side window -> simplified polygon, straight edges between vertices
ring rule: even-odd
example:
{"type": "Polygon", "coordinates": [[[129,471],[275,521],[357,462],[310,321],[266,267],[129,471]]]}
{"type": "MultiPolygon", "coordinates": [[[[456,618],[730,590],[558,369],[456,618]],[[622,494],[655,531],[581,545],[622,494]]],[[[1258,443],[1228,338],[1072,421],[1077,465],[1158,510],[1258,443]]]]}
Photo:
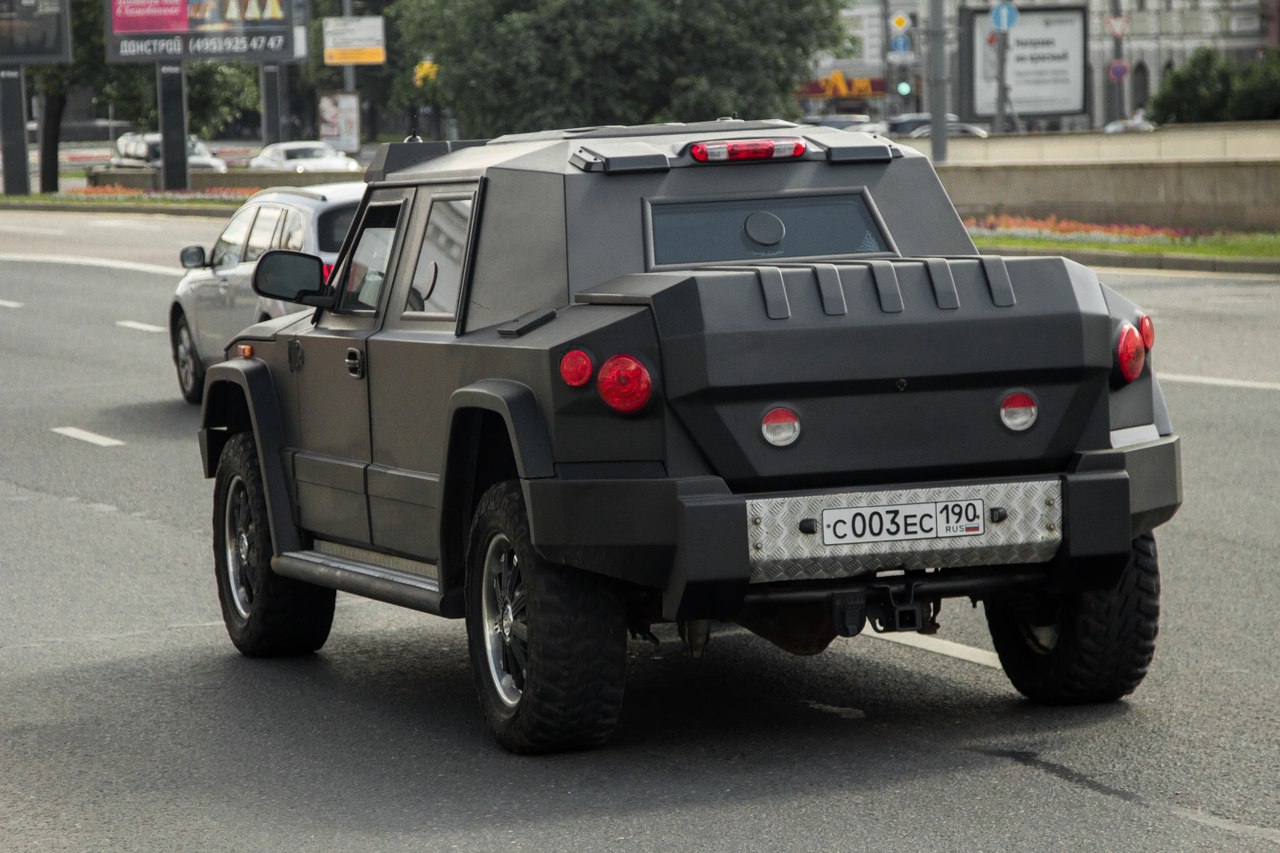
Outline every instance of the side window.
{"type": "Polygon", "coordinates": [[[248,241],[243,258],[243,262],[254,262],[271,247],[271,242],[279,220],[281,209],[274,207],[262,206],[250,232],[248,241]]]}
{"type": "Polygon", "coordinates": [[[370,205],[362,221],[354,248],[342,275],[338,309],[342,311],[375,310],[385,280],[401,208],[400,204],[370,205]]]}
{"type": "Polygon", "coordinates": [[[304,236],[302,215],[297,210],[289,209],[285,211],[281,237],[277,247],[294,251],[303,251],[304,243],[304,236]]]}
{"type": "Polygon", "coordinates": [[[243,208],[234,215],[214,245],[211,255],[211,265],[214,269],[237,265],[242,257],[245,241],[256,210],[256,206],[243,208]]]}
{"type": "Polygon", "coordinates": [[[433,199],[422,245],[417,259],[405,311],[455,315],[460,288],[467,233],[473,205],[472,196],[462,197],[438,197],[433,199]]]}

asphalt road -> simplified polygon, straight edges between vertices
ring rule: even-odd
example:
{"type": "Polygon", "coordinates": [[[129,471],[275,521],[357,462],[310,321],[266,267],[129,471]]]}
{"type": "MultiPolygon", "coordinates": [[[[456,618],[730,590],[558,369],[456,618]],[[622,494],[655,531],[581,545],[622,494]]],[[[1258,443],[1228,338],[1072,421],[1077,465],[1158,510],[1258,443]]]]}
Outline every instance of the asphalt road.
{"type": "Polygon", "coordinates": [[[1280,279],[1108,272],[1105,279],[1151,310],[1157,325],[1156,360],[1184,447],[1185,506],[1159,536],[1163,584],[1161,636],[1151,675],[1128,701],[1101,707],[1047,709],[1023,702],[992,662],[981,611],[948,601],[939,637],[966,648],[922,649],[868,637],[840,641],[818,658],[792,658],[742,631],[718,631],[704,661],[686,660],[668,631],[658,655],[634,643],[627,701],[616,737],[601,751],[541,758],[511,757],[490,741],[475,700],[461,624],[342,596],[332,636],[322,653],[302,660],[249,661],[231,648],[218,614],[210,544],[211,485],[199,471],[195,409],[180,400],[161,326],[177,275],[144,266],[176,267],[177,248],[216,237],[218,221],[116,216],[122,227],[100,226],[90,215],[0,214],[0,724],[0,850],[1037,850],[1280,850],[1280,647],[1273,619],[1280,606],[1275,570],[1280,432],[1280,279]],[[68,426],[123,443],[104,447],[54,431],[68,426]],[[43,258],[60,252],[77,256],[75,265],[43,258]]]}

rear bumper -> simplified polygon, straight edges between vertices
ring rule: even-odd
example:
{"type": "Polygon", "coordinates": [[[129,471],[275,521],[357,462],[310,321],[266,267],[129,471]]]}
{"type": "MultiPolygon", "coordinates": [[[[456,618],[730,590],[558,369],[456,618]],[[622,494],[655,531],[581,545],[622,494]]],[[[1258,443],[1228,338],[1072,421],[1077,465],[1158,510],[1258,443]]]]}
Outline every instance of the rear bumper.
{"type": "Polygon", "coordinates": [[[799,585],[870,578],[879,570],[898,567],[956,569],[955,582],[944,587],[948,596],[970,595],[962,577],[982,577],[983,595],[1000,584],[985,567],[1044,566],[1059,576],[1124,566],[1133,538],[1172,518],[1182,501],[1179,441],[1175,435],[1157,438],[1112,449],[1077,453],[1067,471],[1058,475],[793,493],[736,495],[718,478],[568,480],[560,478],[525,480],[524,485],[534,544],[546,558],[662,591],[663,615],[670,619],[729,618],[739,612],[750,590],[753,601],[793,583],[799,585]],[[821,534],[801,531],[800,522],[819,517],[822,509],[846,506],[858,495],[865,505],[947,499],[946,494],[982,497],[987,509],[1003,508],[1015,524],[989,524],[982,538],[865,544],[852,548],[823,546],[821,534]]]}

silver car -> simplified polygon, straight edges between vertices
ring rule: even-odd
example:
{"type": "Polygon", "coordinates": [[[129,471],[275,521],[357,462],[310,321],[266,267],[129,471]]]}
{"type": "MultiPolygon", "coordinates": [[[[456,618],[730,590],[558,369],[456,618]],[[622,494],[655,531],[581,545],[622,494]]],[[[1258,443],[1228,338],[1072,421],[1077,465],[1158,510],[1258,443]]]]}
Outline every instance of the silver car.
{"type": "Polygon", "coordinates": [[[296,306],[260,299],[251,289],[251,277],[259,257],[270,249],[287,249],[320,256],[328,265],[333,263],[366,187],[363,182],[345,182],[301,187],[274,187],[255,194],[232,216],[207,256],[202,246],[190,246],[180,250],[181,263],[188,271],[178,283],[169,314],[171,347],[182,397],[193,404],[201,402],[206,368],[224,359],[225,346],[231,337],[250,324],[297,310],[296,306]]]}
{"type": "Polygon", "coordinates": [[[249,168],[302,172],[349,171],[360,171],[364,169],[357,160],[321,141],[295,141],[269,144],[248,162],[249,168]]]}

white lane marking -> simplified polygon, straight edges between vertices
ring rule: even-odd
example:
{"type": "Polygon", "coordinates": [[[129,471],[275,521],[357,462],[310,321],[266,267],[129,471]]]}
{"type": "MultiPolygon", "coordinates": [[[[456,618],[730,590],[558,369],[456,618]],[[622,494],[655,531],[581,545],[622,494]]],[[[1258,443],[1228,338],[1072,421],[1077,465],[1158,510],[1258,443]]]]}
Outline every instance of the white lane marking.
{"type": "Polygon", "coordinates": [[[167,331],[165,327],[128,320],[116,321],[116,326],[127,329],[152,333],[159,333],[167,331]]]}
{"type": "Polygon", "coordinates": [[[24,303],[6,300],[0,300],[0,308],[18,309],[24,307],[24,303]]]}
{"type": "Polygon", "coordinates": [[[1157,378],[1162,382],[1167,381],[1178,383],[1196,384],[1256,390],[1280,391],[1280,383],[1255,381],[1168,373],[1161,371],[1157,373],[1157,378]]]}
{"type": "Polygon", "coordinates": [[[0,260],[22,262],[60,264],[79,266],[102,267],[156,274],[179,276],[186,272],[181,268],[101,258],[70,257],[55,255],[35,255],[12,253],[0,253],[0,260]]]}
{"type": "Polygon", "coordinates": [[[92,227],[110,228],[114,230],[155,231],[162,230],[164,226],[146,222],[139,222],[120,219],[96,219],[89,222],[92,227]]]}
{"type": "Polygon", "coordinates": [[[1245,824],[1214,816],[1200,811],[1177,806],[1165,807],[1173,814],[1204,825],[1223,830],[1247,837],[1268,841],[1274,844],[1280,844],[1280,830],[1271,828],[1245,824]]]}
{"type": "Polygon", "coordinates": [[[0,232],[60,236],[66,234],[65,229],[33,226],[4,225],[0,224],[0,232]]]}
{"type": "Polygon", "coordinates": [[[52,429],[53,432],[64,436],[103,447],[123,446],[125,442],[74,427],[61,427],[52,429]]]}
{"type": "Polygon", "coordinates": [[[963,660],[992,668],[1000,669],[1001,665],[995,653],[979,649],[921,634],[897,632],[888,634],[879,634],[869,631],[863,635],[963,660]]]}

